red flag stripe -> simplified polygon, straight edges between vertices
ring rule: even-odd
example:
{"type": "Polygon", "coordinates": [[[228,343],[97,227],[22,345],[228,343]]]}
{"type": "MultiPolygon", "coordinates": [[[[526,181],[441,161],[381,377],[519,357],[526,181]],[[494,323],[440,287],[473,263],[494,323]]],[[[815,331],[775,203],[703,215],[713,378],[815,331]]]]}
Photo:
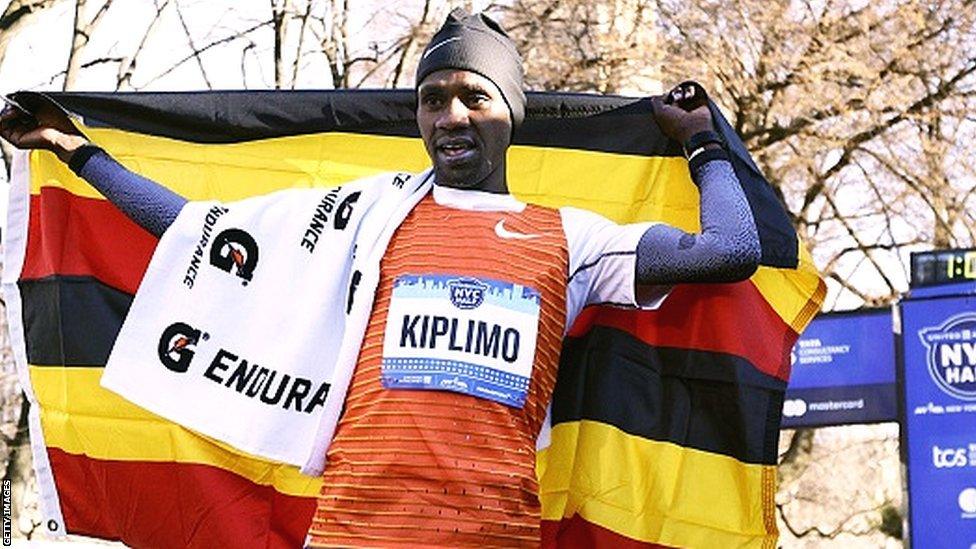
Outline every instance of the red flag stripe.
{"type": "Polygon", "coordinates": [[[596,547],[602,547],[618,549],[671,549],[668,546],[636,540],[619,534],[611,530],[589,522],[578,515],[559,521],[544,520],[542,524],[542,542],[541,547],[545,549],[590,549],[596,547]]]}
{"type": "Polygon", "coordinates": [[[142,278],[157,243],[157,239],[130,220],[119,210],[106,200],[78,197],[63,189],[45,186],[39,195],[31,195],[28,240],[24,266],[20,278],[24,280],[43,278],[52,275],[82,275],[93,276],[107,285],[127,293],[134,294],[142,278]]]}
{"type": "Polygon", "coordinates": [[[181,548],[245,547],[290,548],[301,547],[315,507],[314,498],[284,495],[267,486],[256,484],[235,474],[213,466],[186,463],[100,460],[81,455],[70,454],[49,446],[48,452],[53,468],[67,530],[72,533],[122,541],[134,547],[181,548]]]}
{"type": "Polygon", "coordinates": [[[651,345],[727,353],[744,358],[762,372],[785,381],[789,378],[789,354],[798,336],[766,301],[756,287],[749,281],[730,284],[688,284],[676,286],[658,310],[650,311],[604,307],[589,307],[581,313],[569,334],[577,337],[583,335],[594,325],[614,327],[625,331],[651,345]]]}

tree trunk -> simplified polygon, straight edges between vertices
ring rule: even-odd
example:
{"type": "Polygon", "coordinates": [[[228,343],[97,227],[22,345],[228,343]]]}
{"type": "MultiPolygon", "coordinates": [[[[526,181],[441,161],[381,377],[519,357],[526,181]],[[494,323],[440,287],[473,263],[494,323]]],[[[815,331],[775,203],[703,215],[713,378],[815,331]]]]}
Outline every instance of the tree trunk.
{"type": "Polygon", "coordinates": [[[85,31],[86,26],[83,19],[83,13],[87,0],[75,0],[74,20],[72,41],[71,45],[62,89],[65,91],[73,89],[79,72],[81,67],[81,56],[80,54],[89,38],[85,31]]]}
{"type": "Polygon", "coordinates": [[[284,89],[289,84],[285,81],[286,75],[286,66],[284,58],[284,49],[287,37],[288,15],[291,10],[292,4],[291,0],[274,0],[272,4],[272,18],[274,29],[274,75],[275,89],[284,89]]]}

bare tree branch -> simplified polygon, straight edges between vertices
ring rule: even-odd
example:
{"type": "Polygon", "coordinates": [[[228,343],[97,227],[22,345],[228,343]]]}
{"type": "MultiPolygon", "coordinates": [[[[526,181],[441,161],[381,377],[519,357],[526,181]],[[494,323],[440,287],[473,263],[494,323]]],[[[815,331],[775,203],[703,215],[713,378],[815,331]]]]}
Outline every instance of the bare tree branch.
{"type": "Polygon", "coordinates": [[[188,61],[195,58],[199,61],[199,55],[217,46],[245,37],[249,34],[259,29],[270,25],[272,21],[264,21],[253,25],[243,30],[216,40],[198,49],[195,49],[194,52],[184,57],[171,66],[147,81],[143,86],[146,86],[166,76],[181,66],[188,61]]]}
{"type": "Polygon", "coordinates": [[[131,79],[136,67],[136,61],[161,21],[161,15],[170,2],[170,0],[165,0],[160,4],[158,0],[154,0],[156,10],[154,15],[135,50],[131,55],[123,59],[120,65],[115,89],[117,91],[131,86],[131,79]]]}
{"type": "Polygon", "coordinates": [[[104,2],[89,21],[84,21],[84,13],[87,0],[75,0],[74,22],[72,40],[66,69],[64,75],[63,90],[74,89],[79,70],[82,68],[81,57],[82,51],[89,42],[92,35],[111,5],[113,0],[104,0],[104,2]]]}
{"type": "MultiPolygon", "coordinates": [[[[122,57],[101,57],[99,58],[93,59],[80,64],[77,68],[79,70],[110,63],[123,63],[126,59],[122,57]]],[[[48,85],[53,84],[58,79],[66,75],[67,70],[62,70],[50,77],[46,83],[48,85]]]]}
{"type": "MultiPolygon", "coordinates": [[[[7,49],[12,40],[24,30],[33,24],[46,12],[55,5],[64,0],[12,0],[0,15],[0,65],[2,65],[6,57],[7,49]]],[[[13,148],[3,140],[0,144],[0,151],[4,165],[4,171],[8,178],[12,159],[13,148]]]]}
{"type": "Polygon", "coordinates": [[[430,0],[425,0],[419,21],[415,25],[411,25],[405,41],[399,51],[399,56],[392,73],[390,81],[394,88],[399,87],[404,68],[407,61],[414,52],[415,46],[422,30],[427,25],[431,4],[430,0]]]}
{"type": "MultiPolygon", "coordinates": [[[[283,49],[288,37],[288,16],[292,9],[292,4],[291,0],[272,0],[271,4],[272,12],[272,21],[274,32],[274,47],[273,51],[274,59],[274,83],[275,89],[281,89],[285,87],[284,76],[285,78],[285,66],[284,53],[283,49]]],[[[296,54],[296,64],[298,57],[296,54]]]]}
{"type": "Polygon", "coordinates": [[[248,53],[254,54],[256,50],[256,43],[250,39],[248,45],[241,50],[241,61],[240,68],[242,80],[242,86],[244,89],[248,89],[247,80],[247,76],[246,61],[248,53]]]}
{"type": "Polygon", "coordinates": [[[0,64],[3,63],[10,41],[14,38],[24,29],[35,23],[39,17],[55,5],[65,0],[12,0],[0,15],[0,64]]]}
{"type": "Polygon", "coordinates": [[[891,505],[891,501],[886,501],[880,505],[867,509],[863,509],[851,512],[845,521],[830,530],[826,531],[822,530],[819,526],[813,526],[802,529],[795,527],[785,512],[782,504],[776,504],[779,515],[783,523],[791,534],[796,538],[804,538],[811,535],[819,539],[827,539],[832,540],[843,534],[850,534],[856,536],[862,536],[872,530],[868,529],[854,529],[849,526],[851,522],[865,515],[879,513],[882,509],[891,505]]]}
{"type": "Polygon", "coordinates": [[[292,68],[291,83],[291,89],[295,89],[298,78],[299,67],[302,56],[302,51],[309,20],[313,6],[313,0],[307,0],[306,11],[302,14],[298,39],[298,44],[296,48],[296,53],[292,68]]]}
{"type": "MultiPolygon", "coordinates": [[[[209,47],[198,49],[194,42],[192,35],[187,25],[180,6],[179,0],[174,0],[173,4],[180,24],[183,30],[192,53],[186,58],[182,60],[172,67],[173,70],[187,60],[191,59],[195,60],[205,84],[207,88],[212,90],[213,86],[210,81],[200,55],[209,47]]],[[[164,75],[160,75],[152,80],[154,80],[164,75]]],[[[245,31],[243,34],[250,31],[245,31]]]]}

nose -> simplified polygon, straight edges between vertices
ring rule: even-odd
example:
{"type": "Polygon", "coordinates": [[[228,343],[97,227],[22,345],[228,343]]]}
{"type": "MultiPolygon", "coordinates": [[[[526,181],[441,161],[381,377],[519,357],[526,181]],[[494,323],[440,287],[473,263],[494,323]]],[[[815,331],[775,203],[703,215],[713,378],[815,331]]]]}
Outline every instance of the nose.
{"type": "Polygon", "coordinates": [[[448,102],[442,110],[436,121],[436,126],[438,129],[449,130],[466,127],[470,124],[469,114],[469,110],[460,98],[455,97],[448,102]]]}

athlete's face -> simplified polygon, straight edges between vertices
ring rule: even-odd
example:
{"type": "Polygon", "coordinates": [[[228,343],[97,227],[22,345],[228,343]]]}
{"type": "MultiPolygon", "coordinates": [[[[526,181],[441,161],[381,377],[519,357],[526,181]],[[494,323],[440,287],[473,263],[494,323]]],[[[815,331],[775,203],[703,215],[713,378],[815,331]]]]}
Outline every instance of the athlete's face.
{"type": "Polygon", "coordinates": [[[505,179],[505,157],[511,134],[512,124],[508,107],[499,90],[492,81],[476,73],[451,68],[430,73],[421,83],[418,89],[417,121],[427,152],[433,163],[438,183],[447,186],[485,190],[495,192],[506,192],[505,179]]]}

